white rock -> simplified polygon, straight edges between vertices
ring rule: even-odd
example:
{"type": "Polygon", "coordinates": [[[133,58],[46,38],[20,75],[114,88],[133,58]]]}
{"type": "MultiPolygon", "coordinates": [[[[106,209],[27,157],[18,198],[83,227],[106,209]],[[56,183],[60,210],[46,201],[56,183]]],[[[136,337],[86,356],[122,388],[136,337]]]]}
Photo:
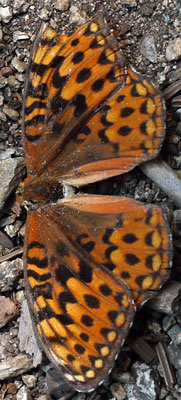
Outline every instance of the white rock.
{"type": "Polygon", "coordinates": [[[0,21],[1,19],[4,23],[8,23],[11,19],[13,15],[12,10],[12,8],[8,6],[6,7],[1,7],[0,5],[0,21]]]}

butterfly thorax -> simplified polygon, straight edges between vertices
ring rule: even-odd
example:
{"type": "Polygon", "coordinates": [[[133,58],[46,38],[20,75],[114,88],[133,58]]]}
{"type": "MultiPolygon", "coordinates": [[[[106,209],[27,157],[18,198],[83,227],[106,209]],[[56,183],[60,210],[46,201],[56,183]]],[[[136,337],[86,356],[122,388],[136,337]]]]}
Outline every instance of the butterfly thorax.
{"type": "Polygon", "coordinates": [[[63,197],[63,186],[59,182],[57,179],[50,177],[45,176],[41,177],[32,177],[28,176],[24,181],[22,185],[20,185],[18,192],[18,197],[20,198],[20,202],[24,204],[31,203],[36,204],[38,203],[39,205],[49,203],[55,202],[63,197]]]}

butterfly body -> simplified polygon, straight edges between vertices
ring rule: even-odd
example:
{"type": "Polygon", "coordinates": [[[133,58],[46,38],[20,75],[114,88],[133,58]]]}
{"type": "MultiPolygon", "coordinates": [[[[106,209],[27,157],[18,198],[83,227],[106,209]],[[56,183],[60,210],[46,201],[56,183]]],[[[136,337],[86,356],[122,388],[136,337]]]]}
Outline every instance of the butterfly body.
{"type": "Polygon", "coordinates": [[[107,377],[132,324],[136,309],[153,295],[168,278],[171,256],[171,237],[164,213],[156,206],[142,204],[128,198],[77,194],[63,198],[63,184],[77,187],[126,172],[138,164],[156,156],[164,139],[164,123],[165,117],[164,104],[159,92],[149,80],[128,66],[115,38],[111,36],[108,25],[100,13],[95,18],[79,28],[71,36],[61,35],[49,28],[41,30],[36,42],[28,71],[25,96],[23,138],[28,176],[20,190],[21,201],[29,204],[25,238],[24,259],[25,283],[30,310],[37,334],[47,354],[71,385],[78,391],[91,391],[107,377]]]}

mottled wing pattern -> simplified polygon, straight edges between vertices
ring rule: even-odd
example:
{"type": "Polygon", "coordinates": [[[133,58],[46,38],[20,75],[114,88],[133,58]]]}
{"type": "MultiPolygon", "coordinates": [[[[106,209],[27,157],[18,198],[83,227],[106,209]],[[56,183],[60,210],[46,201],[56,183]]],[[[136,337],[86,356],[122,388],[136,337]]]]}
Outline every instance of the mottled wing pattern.
{"type": "MultiPolygon", "coordinates": [[[[120,347],[128,333],[133,320],[135,309],[133,300],[127,285],[120,279],[114,276],[101,262],[101,258],[98,253],[104,252],[105,247],[103,231],[106,236],[106,227],[110,226],[110,214],[98,213],[80,212],[62,203],[51,207],[42,207],[38,210],[29,212],[26,227],[26,235],[24,255],[25,273],[25,280],[30,308],[37,332],[47,354],[62,372],[67,380],[78,391],[91,391],[104,380],[114,365],[114,360],[118,355],[120,347]],[[89,225],[91,216],[95,219],[96,225],[91,227],[91,241],[87,242],[87,231],[84,224],[86,219],[89,225]],[[93,248],[99,248],[99,252],[94,254],[93,248]]],[[[116,232],[117,228],[113,221],[111,225],[116,232]]],[[[114,222],[118,225],[119,214],[114,222]]],[[[92,200],[89,196],[89,206],[92,200]]]]}
{"type": "Polygon", "coordinates": [[[164,136],[164,107],[158,90],[154,88],[153,84],[142,75],[138,73],[131,67],[125,67],[125,82],[123,87],[118,87],[110,97],[103,106],[102,104],[95,114],[90,117],[85,126],[81,128],[63,150],[62,155],[64,155],[61,165],[55,161],[51,165],[49,170],[57,174],[61,173],[62,179],[71,185],[78,186],[117,175],[125,172],[131,169],[136,165],[150,159],[154,158],[160,150],[164,136]],[[70,168],[67,172],[67,162],[70,168]],[[74,147],[74,151],[70,150],[74,147]]]}
{"type": "MultiPolygon", "coordinates": [[[[118,43],[110,34],[108,26],[102,16],[99,13],[95,18],[79,28],[70,37],[63,35],[59,35],[48,27],[38,38],[29,68],[29,78],[25,95],[26,101],[24,113],[24,143],[27,156],[33,157],[38,159],[39,165],[36,169],[36,174],[42,169],[42,161],[46,165],[58,155],[75,133],[85,122],[87,118],[107,97],[118,84],[121,86],[125,78],[124,68],[125,58],[118,50],[118,43]],[[105,83],[101,90],[97,90],[98,80],[102,79],[105,83]]],[[[31,173],[35,170],[29,157],[28,160],[28,166],[31,173]]]]}
{"type": "Polygon", "coordinates": [[[108,270],[128,284],[137,307],[141,305],[153,295],[163,284],[168,279],[170,272],[172,247],[171,246],[171,237],[168,224],[162,210],[158,207],[153,205],[145,205],[134,200],[123,197],[99,196],[80,195],[73,198],[64,199],[63,220],[64,226],[68,226],[69,217],[71,220],[71,226],[69,234],[70,240],[80,243],[94,259],[101,263],[108,270]]]}
{"type": "Polygon", "coordinates": [[[136,165],[157,155],[163,140],[164,132],[164,107],[159,93],[150,81],[127,65],[116,39],[111,35],[107,23],[99,12],[95,18],[79,28],[70,36],[60,35],[48,28],[45,29],[40,38],[38,38],[29,68],[29,78],[25,96],[26,100],[24,115],[24,144],[27,164],[29,173],[38,175],[43,174],[50,174],[60,180],[76,186],[79,186],[122,173],[132,168],[136,165]]]}

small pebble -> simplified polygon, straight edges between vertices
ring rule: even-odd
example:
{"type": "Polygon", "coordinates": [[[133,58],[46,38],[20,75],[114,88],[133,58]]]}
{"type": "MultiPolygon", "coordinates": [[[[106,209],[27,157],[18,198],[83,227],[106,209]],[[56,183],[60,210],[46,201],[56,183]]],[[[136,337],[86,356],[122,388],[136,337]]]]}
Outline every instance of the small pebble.
{"type": "Polygon", "coordinates": [[[31,388],[35,387],[37,381],[37,377],[33,375],[27,375],[29,374],[22,376],[22,379],[25,384],[28,388],[31,388]]]}
{"type": "Polygon", "coordinates": [[[166,49],[166,59],[169,61],[178,60],[181,55],[181,37],[178,37],[169,43],[166,49]]]}
{"type": "Polygon", "coordinates": [[[54,6],[55,9],[59,11],[67,11],[69,8],[70,4],[70,0],[57,0],[54,6]]]}
{"type": "Polygon", "coordinates": [[[30,400],[32,399],[30,391],[25,387],[27,386],[24,386],[20,388],[16,396],[16,399],[19,400],[30,400]]]}
{"type": "Polygon", "coordinates": [[[180,325],[176,324],[174,324],[167,332],[167,333],[171,339],[172,340],[174,340],[175,336],[175,335],[179,334],[181,330],[180,325]]]}
{"type": "Polygon", "coordinates": [[[6,7],[4,7],[0,6],[0,21],[1,19],[4,23],[8,23],[11,19],[13,15],[12,10],[12,8],[8,6],[6,7]]]}
{"type": "Polygon", "coordinates": [[[26,64],[18,59],[18,57],[14,57],[12,60],[12,66],[19,72],[24,72],[26,69],[26,64]]]}
{"type": "Polygon", "coordinates": [[[125,391],[123,387],[120,383],[113,383],[110,388],[111,388],[111,391],[114,397],[118,400],[122,400],[126,399],[127,396],[125,391]]]}
{"type": "Polygon", "coordinates": [[[47,21],[48,20],[50,15],[49,16],[49,12],[46,8],[42,8],[39,14],[39,18],[44,21],[47,21]]]}
{"type": "Polygon", "coordinates": [[[13,13],[15,14],[19,13],[17,14],[23,13],[27,11],[30,5],[30,2],[26,0],[13,0],[13,13]]]}
{"type": "Polygon", "coordinates": [[[155,44],[155,40],[153,36],[146,35],[142,41],[141,45],[141,49],[140,50],[143,56],[148,60],[153,63],[157,63],[157,52],[155,44]]]}
{"type": "Polygon", "coordinates": [[[127,5],[131,7],[136,7],[137,5],[137,0],[122,0],[122,4],[125,5],[127,5]]]}
{"type": "Polygon", "coordinates": [[[18,120],[19,118],[19,114],[16,110],[9,108],[7,104],[5,104],[3,108],[3,112],[11,119],[14,120],[18,120]]]}
{"type": "Polygon", "coordinates": [[[163,318],[162,325],[163,329],[166,333],[175,323],[175,318],[173,316],[167,315],[163,318]]]}
{"type": "Polygon", "coordinates": [[[25,32],[19,31],[14,31],[13,34],[13,41],[16,42],[19,40],[24,40],[29,39],[29,35],[25,32]]]}
{"type": "Polygon", "coordinates": [[[79,26],[86,22],[87,18],[87,16],[82,13],[77,6],[72,5],[70,8],[70,23],[73,23],[79,25],[79,26]]]}

